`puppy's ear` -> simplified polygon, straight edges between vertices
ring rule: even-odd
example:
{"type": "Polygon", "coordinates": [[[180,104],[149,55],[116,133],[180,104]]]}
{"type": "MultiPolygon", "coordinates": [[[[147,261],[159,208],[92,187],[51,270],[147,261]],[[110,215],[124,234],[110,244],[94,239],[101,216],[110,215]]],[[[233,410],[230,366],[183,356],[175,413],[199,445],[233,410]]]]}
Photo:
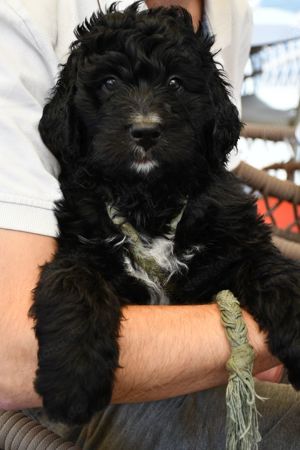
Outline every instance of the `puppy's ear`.
{"type": "Polygon", "coordinates": [[[209,93],[212,105],[212,115],[209,119],[206,135],[206,139],[213,151],[210,155],[215,161],[225,163],[230,152],[237,144],[242,126],[239,118],[239,114],[237,109],[230,99],[230,85],[227,80],[222,66],[213,59],[217,55],[212,50],[215,41],[215,37],[208,33],[206,27],[200,26],[196,33],[197,41],[197,50],[203,63],[207,70],[207,80],[209,93]]]}
{"type": "Polygon", "coordinates": [[[78,156],[79,150],[79,133],[77,124],[78,120],[73,103],[74,95],[76,90],[77,60],[76,55],[71,54],[67,62],[63,67],[56,85],[53,90],[51,98],[44,108],[43,115],[39,124],[39,131],[43,141],[48,148],[60,162],[69,160],[78,156]]]}
{"type": "Polygon", "coordinates": [[[214,152],[216,157],[224,163],[226,162],[228,154],[237,144],[240,134],[242,124],[239,118],[239,114],[237,109],[230,98],[229,89],[230,87],[226,80],[225,76],[222,71],[216,67],[212,78],[210,81],[210,88],[211,98],[214,106],[215,112],[214,124],[212,134],[214,152]]]}

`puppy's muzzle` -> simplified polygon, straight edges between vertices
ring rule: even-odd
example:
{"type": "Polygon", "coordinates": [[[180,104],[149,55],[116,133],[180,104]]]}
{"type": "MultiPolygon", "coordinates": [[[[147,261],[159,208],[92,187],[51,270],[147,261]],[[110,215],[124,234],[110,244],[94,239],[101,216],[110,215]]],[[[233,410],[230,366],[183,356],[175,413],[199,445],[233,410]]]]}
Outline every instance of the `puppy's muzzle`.
{"type": "Polygon", "coordinates": [[[141,122],[137,123],[131,125],[129,130],[131,138],[133,139],[136,144],[144,148],[146,151],[155,145],[158,141],[161,135],[161,125],[158,123],[141,122]]]}

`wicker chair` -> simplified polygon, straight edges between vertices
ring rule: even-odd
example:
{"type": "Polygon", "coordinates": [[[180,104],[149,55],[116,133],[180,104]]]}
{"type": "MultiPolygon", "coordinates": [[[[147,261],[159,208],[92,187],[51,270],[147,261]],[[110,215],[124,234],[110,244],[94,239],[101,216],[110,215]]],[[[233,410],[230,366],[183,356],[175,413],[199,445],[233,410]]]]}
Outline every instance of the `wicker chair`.
{"type": "Polygon", "coordinates": [[[35,420],[20,411],[8,411],[0,410],[0,450],[80,450],[80,448],[72,443],[64,440],[56,434],[40,424],[35,420]]]}
{"type": "Polygon", "coordinates": [[[290,144],[292,151],[290,161],[273,164],[265,168],[265,171],[253,168],[244,162],[234,171],[258,196],[264,203],[266,220],[272,225],[274,241],[284,254],[292,258],[300,259],[300,221],[299,217],[300,187],[293,182],[297,173],[300,169],[300,141],[300,136],[297,130],[300,120],[300,39],[292,39],[287,41],[268,46],[252,48],[250,58],[251,72],[245,77],[244,88],[244,94],[242,98],[242,119],[245,125],[242,131],[242,137],[246,138],[251,146],[258,139],[268,142],[285,142],[290,144]],[[298,93],[298,106],[287,110],[275,109],[259,98],[259,88],[272,86],[275,94],[278,88],[292,87],[296,94],[298,93]],[[276,218],[276,213],[284,202],[289,202],[293,213],[293,217],[288,225],[283,229],[279,227],[276,218]],[[286,181],[280,180],[266,172],[271,170],[276,174],[278,170],[285,171],[286,181]]]}
{"type": "MultiPolygon", "coordinates": [[[[293,259],[300,259],[300,187],[293,182],[288,180],[281,180],[268,174],[267,172],[255,168],[242,161],[239,166],[234,171],[235,175],[239,177],[244,184],[248,186],[256,195],[264,201],[266,211],[265,216],[272,225],[273,236],[273,240],[275,244],[281,251],[285,255],[293,259]],[[293,213],[293,217],[290,223],[284,228],[280,228],[277,223],[276,216],[276,210],[281,206],[283,202],[289,202],[293,213]],[[270,204],[270,197],[276,198],[275,204],[270,204]]],[[[282,164],[278,164],[276,168],[283,170],[291,170],[289,165],[282,164]]],[[[294,167],[298,169],[298,164],[294,167]]]]}

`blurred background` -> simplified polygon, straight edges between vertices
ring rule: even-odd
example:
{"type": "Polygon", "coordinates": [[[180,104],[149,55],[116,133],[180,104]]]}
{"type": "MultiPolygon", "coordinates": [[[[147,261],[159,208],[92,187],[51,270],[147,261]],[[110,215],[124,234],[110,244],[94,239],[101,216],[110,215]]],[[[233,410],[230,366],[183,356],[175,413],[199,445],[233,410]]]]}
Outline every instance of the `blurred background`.
{"type": "Polygon", "coordinates": [[[253,9],[254,24],[250,55],[245,73],[242,96],[242,121],[245,123],[239,145],[242,161],[234,171],[248,189],[256,195],[258,210],[272,227],[273,240],[283,253],[292,258],[300,260],[300,0],[249,0],[253,9]]]}
{"type": "MultiPolygon", "coordinates": [[[[250,0],[253,11],[254,23],[251,53],[246,70],[243,91],[243,109],[242,118],[246,125],[243,134],[248,138],[240,140],[240,148],[243,160],[258,168],[263,168],[272,164],[291,161],[300,161],[300,131],[298,125],[300,119],[300,0],[250,0]]],[[[292,175],[280,170],[275,173],[279,178],[292,177],[292,175]]],[[[296,171],[293,177],[295,181],[300,183],[300,174],[296,171]]]]}

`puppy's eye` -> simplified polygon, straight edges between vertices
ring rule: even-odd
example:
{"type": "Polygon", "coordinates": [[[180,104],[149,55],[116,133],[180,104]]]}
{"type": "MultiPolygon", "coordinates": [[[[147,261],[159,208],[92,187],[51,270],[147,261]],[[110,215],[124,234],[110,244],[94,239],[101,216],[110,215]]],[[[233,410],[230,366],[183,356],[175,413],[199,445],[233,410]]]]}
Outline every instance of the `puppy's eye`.
{"type": "Polygon", "coordinates": [[[114,90],[117,86],[117,79],[113,77],[112,77],[105,79],[102,85],[105,89],[110,91],[114,90]]]}
{"type": "Polygon", "coordinates": [[[182,87],[182,82],[179,78],[173,77],[169,79],[168,84],[169,89],[173,91],[177,91],[181,89],[182,87]]]}

